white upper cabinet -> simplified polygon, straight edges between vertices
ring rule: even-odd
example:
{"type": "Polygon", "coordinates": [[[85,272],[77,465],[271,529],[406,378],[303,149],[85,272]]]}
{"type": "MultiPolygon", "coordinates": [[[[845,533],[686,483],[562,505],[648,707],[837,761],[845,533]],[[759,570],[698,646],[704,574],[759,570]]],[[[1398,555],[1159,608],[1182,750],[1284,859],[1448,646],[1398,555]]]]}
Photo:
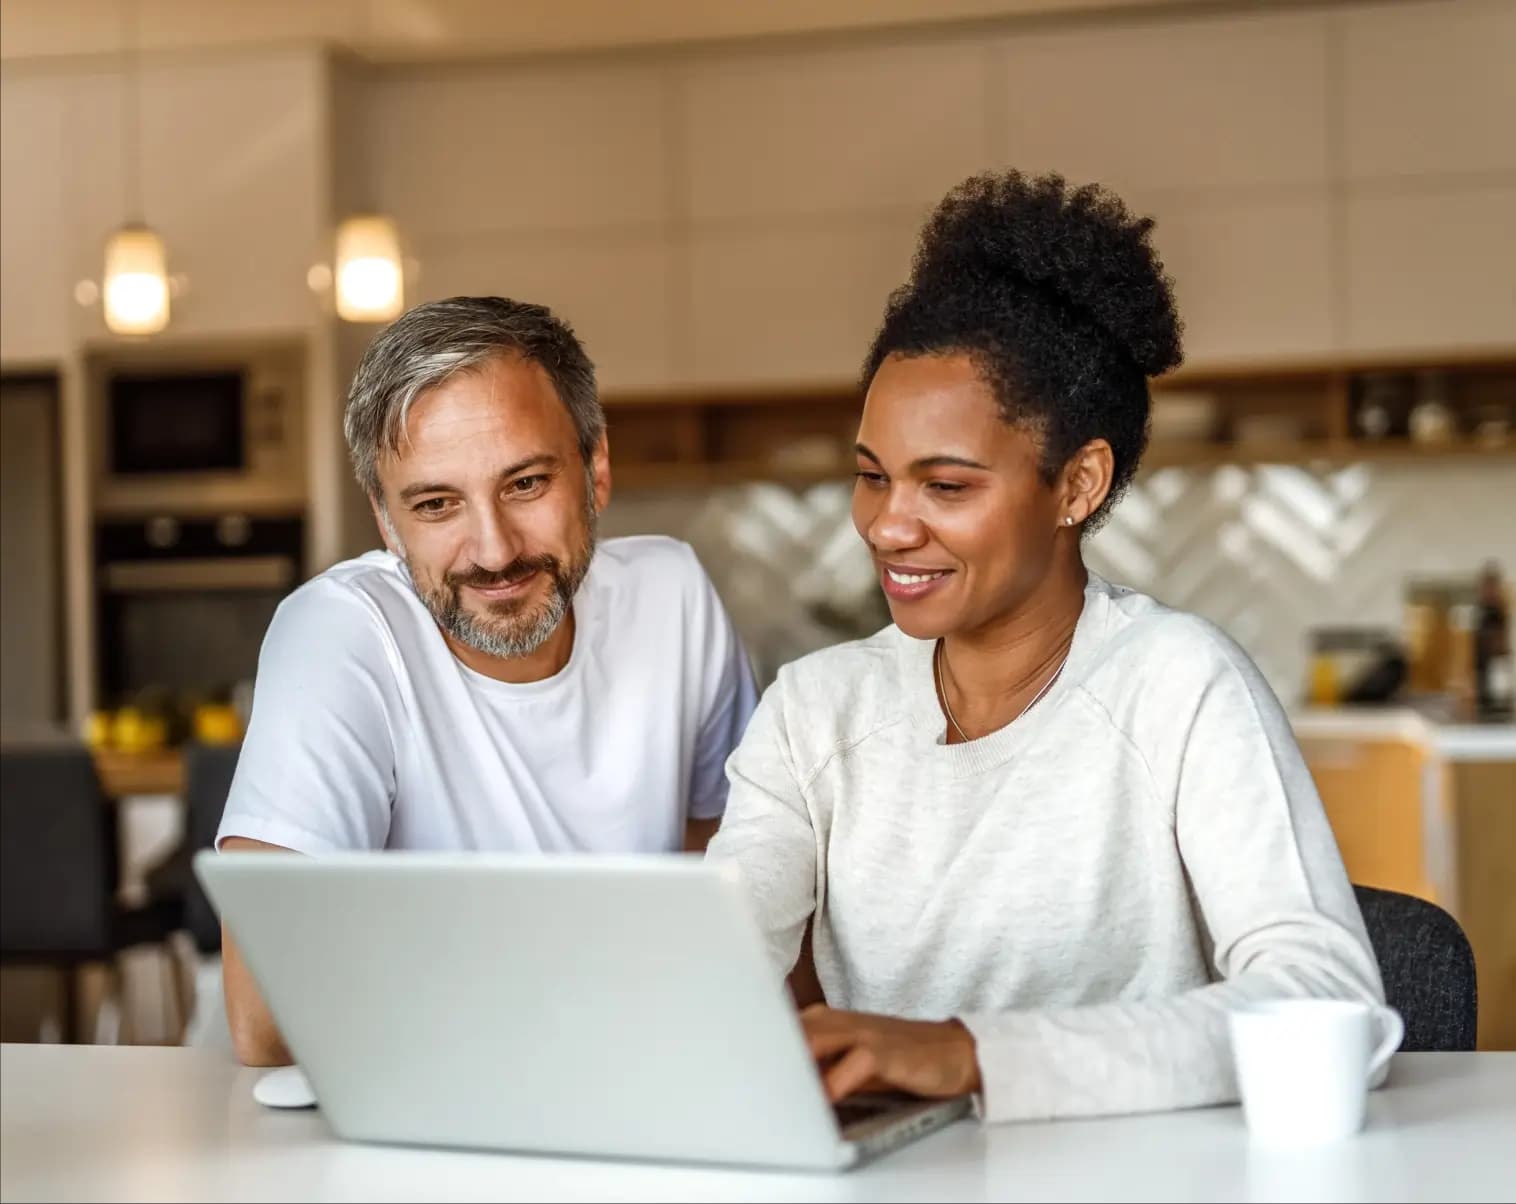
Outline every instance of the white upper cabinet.
{"type": "Polygon", "coordinates": [[[1516,4],[1508,0],[1453,0],[1449,2],[1349,9],[1337,17],[1342,37],[1342,120],[1345,179],[1361,181],[1442,173],[1516,172],[1516,4]]]}
{"type": "Polygon", "coordinates": [[[660,224],[668,212],[669,151],[666,71],[648,66],[507,63],[394,72],[380,76],[367,88],[361,119],[366,154],[368,203],[394,213],[404,228],[422,237],[443,234],[461,239],[480,233],[660,224]]]}
{"type": "Polygon", "coordinates": [[[1003,42],[999,97],[1001,138],[995,152],[1003,163],[1033,172],[1058,171],[1074,182],[1103,182],[1137,205],[1153,193],[1192,193],[1310,187],[1324,183],[1328,175],[1327,104],[1327,24],[1317,15],[1253,16],[1075,27],[1062,31],[1008,36],[1003,42]]]}
{"type": "Polygon", "coordinates": [[[871,45],[824,51],[774,51],[744,54],[717,53],[683,70],[679,110],[687,177],[685,215],[694,222],[887,210],[923,212],[958,180],[987,166],[987,53],[973,38],[945,42],[924,38],[914,45],[871,45]]]}

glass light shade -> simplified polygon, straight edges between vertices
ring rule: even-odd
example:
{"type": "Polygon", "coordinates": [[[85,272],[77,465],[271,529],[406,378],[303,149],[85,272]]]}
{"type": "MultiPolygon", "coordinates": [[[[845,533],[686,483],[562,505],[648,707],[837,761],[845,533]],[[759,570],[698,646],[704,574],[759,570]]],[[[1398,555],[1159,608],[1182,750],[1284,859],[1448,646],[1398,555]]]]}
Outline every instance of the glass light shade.
{"type": "Polygon", "coordinates": [[[106,245],[103,284],[104,318],[107,328],[116,333],[144,335],[162,331],[168,324],[170,312],[170,293],[164,243],[154,231],[144,225],[127,225],[116,231],[106,245]]]}
{"type": "Polygon", "coordinates": [[[401,315],[404,303],[403,274],[398,232],[392,219],[379,215],[355,215],[347,218],[339,225],[336,242],[336,306],[339,317],[349,321],[362,322],[389,321],[401,315]]]}

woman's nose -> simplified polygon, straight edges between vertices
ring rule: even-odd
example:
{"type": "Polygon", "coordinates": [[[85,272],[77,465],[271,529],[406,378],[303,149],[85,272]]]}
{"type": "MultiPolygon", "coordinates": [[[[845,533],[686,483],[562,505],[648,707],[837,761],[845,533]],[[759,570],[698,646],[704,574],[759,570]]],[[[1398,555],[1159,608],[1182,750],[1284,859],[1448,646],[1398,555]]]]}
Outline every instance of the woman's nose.
{"type": "Polygon", "coordinates": [[[865,533],[869,543],[879,551],[902,551],[919,546],[925,540],[925,526],[900,490],[891,490],[886,496],[865,533]]]}

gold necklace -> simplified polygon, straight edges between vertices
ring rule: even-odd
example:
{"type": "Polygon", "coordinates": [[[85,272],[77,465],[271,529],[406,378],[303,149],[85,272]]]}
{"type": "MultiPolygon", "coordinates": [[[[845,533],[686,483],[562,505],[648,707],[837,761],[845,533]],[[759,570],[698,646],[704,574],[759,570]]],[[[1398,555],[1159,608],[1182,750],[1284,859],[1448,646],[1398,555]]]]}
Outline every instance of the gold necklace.
{"type": "MultiPolygon", "coordinates": [[[[945,643],[939,639],[935,648],[933,662],[935,678],[943,710],[949,722],[964,743],[969,743],[970,739],[959,724],[952,712],[943,677],[942,665],[945,658],[945,643]]],[[[1072,650],[1072,644],[1054,672],[1017,716],[1008,722],[1014,722],[1035,706],[1051,687],[1061,674],[1072,650]]]]}

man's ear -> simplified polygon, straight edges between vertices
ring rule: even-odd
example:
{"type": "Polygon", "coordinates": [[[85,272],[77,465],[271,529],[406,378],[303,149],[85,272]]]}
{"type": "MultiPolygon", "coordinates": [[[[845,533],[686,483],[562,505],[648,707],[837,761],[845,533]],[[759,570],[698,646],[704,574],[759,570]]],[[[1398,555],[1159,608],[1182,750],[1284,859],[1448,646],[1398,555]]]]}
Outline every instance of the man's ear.
{"type": "Polygon", "coordinates": [[[608,448],[608,436],[603,432],[591,457],[591,477],[593,485],[595,511],[598,515],[603,512],[608,504],[612,490],[612,478],[608,448]]]}
{"type": "Polygon", "coordinates": [[[375,493],[368,494],[371,511],[385,546],[389,551],[397,555],[403,555],[399,540],[382,499],[375,493]]]}

